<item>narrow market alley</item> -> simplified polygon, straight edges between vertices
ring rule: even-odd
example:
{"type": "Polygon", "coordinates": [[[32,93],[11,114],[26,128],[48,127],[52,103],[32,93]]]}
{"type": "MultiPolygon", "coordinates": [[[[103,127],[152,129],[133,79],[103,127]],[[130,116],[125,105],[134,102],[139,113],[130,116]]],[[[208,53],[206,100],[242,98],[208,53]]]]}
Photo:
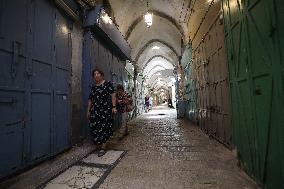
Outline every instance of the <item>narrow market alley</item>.
{"type": "Polygon", "coordinates": [[[179,189],[210,189],[284,189],[284,0],[0,0],[0,189],[126,189],[179,189]]]}

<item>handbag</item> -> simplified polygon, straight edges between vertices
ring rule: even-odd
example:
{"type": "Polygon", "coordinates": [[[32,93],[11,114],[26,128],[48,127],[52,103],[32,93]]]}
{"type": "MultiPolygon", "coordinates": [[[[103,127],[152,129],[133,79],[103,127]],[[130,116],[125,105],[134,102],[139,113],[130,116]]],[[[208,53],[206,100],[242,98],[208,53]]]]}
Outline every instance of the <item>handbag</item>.
{"type": "Polygon", "coordinates": [[[126,105],[126,112],[131,112],[134,108],[133,101],[131,97],[128,97],[126,105]]]}

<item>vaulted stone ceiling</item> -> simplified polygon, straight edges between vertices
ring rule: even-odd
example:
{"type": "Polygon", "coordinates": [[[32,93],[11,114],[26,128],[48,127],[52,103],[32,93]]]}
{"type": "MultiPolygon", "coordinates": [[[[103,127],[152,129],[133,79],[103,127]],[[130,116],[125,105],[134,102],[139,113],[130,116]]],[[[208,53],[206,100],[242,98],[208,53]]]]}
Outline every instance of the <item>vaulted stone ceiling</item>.
{"type": "MultiPolygon", "coordinates": [[[[132,31],[140,22],[144,22],[143,15],[149,10],[156,18],[153,19],[153,23],[158,21],[160,27],[164,27],[163,24],[168,25],[172,25],[178,29],[183,36],[187,32],[187,20],[189,11],[188,11],[191,0],[148,0],[148,10],[147,8],[147,0],[108,0],[113,10],[115,18],[119,26],[120,30],[124,35],[127,39],[131,35],[132,31]],[[160,22],[159,18],[166,19],[160,22]]],[[[167,28],[161,28],[161,30],[165,29],[167,28]]],[[[139,31],[142,33],[144,31],[139,31]]]]}
{"type": "Polygon", "coordinates": [[[157,89],[162,88],[166,88],[171,81],[168,74],[164,75],[161,71],[166,70],[172,70],[177,66],[179,58],[181,55],[182,45],[188,42],[188,27],[187,23],[190,11],[189,11],[192,0],[115,0],[108,0],[112,10],[112,15],[120,31],[124,36],[130,45],[132,49],[131,57],[139,72],[147,79],[148,85],[157,89]],[[147,11],[153,14],[153,25],[148,29],[144,21],[144,16],[147,11]],[[157,47],[160,49],[153,49],[153,47],[157,47]]]}
{"type": "Polygon", "coordinates": [[[111,6],[113,10],[113,14],[120,30],[129,43],[132,49],[132,59],[137,66],[139,72],[141,72],[146,79],[146,81],[150,87],[156,90],[162,89],[167,89],[168,85],[171,81],[168,75],[164,75],[162,71],[165,70],[172,70],[178,65],[178,57],[181,56],[181,50],[183,43],[186,43],[188,39],[186,37],[188,32],[187,22],[188,12],[190,1],[188,0],[149,0],[147,5],[147,0],[109,0],[111,6]],[[151,12],[153,15],[153,25],[149,28],[146,27],[144,20],[144,16],[147,11],[151,12]],[[153,49],[153,47],[157,47],[160,49],[153,49]]]}

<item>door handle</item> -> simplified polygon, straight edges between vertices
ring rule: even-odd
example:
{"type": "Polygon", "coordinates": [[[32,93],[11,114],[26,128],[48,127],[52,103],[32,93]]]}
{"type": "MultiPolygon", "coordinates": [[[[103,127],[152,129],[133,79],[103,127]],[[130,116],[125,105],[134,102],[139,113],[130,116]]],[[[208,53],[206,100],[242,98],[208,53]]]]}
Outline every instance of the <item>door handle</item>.
{"type": "Polygon", "coordinates": [[[261,95],[262,93],[262,92],[260,88],[256,88],[254,91],[254,94],[257,95],[261,95]]]}
{"type": "Polygon", "coordinates": [[[0,98],[0,104],[4,104],[2,105],[6,104],[7,105],[12,105],[16,103],[18,101],[14,98],[10,98],[6,97],[8,98],[2,97],[4,98],[0,98]]]}
{"type": "Polygon", "coordinates": [[[20,47],[20,43],[16,41],[13,41],[13,58],[11,66],[11,75],[13,79],[16,77],[16,67],[19,62],[19,55],[20,47]]]}

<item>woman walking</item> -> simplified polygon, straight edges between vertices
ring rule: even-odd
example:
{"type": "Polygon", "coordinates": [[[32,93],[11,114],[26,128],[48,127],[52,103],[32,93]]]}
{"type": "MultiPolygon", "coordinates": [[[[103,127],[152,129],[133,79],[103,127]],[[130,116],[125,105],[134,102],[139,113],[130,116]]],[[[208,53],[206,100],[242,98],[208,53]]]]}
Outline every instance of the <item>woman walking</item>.
{"type": "Polygon", "coordinates": [[[117,108],[119,120],[119,125],[121,125],[120,134],[119,140],[122,140],[124,136],[128,135],[127,117],[128,116],[127,109],[128,99],[128,95],[124,90],[124,88],[121,84],[117,85],[116,97],[117,103],[117,108]],[[122,133],[121,131],[122,128],[122,133]]]}
{"type": "Polygon", "coordinates": [[[113,132],[113,121],[112,114],[117,112],[115,104],[116,104],[116,98],[113,86],[111,82],[104,80],[104,73],[98,69],[94,69],[92,72],[92,76],[95,82],[92,88],[89,96],[87,112],[87,117],[90,122],[91,134],[93,138],[93,141],[97,146],[99,150],[98,155],[99,157],[105,154],[107,140],[112,136],[113,132]]]}
{"type": "Polygon", "coordinates": [[[146,109],[146,113],[149,112],[150,100],[150,98],[148,94],[145,96],[145,103],[146,109]]]}

